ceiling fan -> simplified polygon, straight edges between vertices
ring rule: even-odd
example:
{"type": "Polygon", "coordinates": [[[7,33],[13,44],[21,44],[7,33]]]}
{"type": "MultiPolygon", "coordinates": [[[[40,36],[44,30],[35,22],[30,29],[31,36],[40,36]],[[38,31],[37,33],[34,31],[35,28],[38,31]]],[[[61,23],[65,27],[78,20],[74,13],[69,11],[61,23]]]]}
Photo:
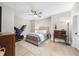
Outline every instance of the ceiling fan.
{"type": "Polygon", "coordinates": [[[42,12],[34,11],[36,10],[31,10],[31,11],[34,15],[35,16],[41,17],[42,12]]]}
{"type": "Polygon", "coordinates": [[[42,12],[41,12],[34,10],[30,10],[30,11],[25,13],[25,14],[30,15],[32,15],[36,17],[41,17],[42,12]]]}

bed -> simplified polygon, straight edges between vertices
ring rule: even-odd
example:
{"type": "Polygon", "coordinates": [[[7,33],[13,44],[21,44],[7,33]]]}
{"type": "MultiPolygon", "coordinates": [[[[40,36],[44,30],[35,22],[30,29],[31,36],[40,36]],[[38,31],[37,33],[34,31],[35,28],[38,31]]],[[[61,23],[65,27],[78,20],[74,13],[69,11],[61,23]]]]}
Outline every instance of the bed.
{"type": "Polygon", "coordinates": [[[44,42],[49,39],[49,28],[47,27],[40,27],[39,29],[34,32],[36,33],[31,33],[27,34],[26,39],[25,41],[29,42],[37,46],[38,46],[44,42]]]}

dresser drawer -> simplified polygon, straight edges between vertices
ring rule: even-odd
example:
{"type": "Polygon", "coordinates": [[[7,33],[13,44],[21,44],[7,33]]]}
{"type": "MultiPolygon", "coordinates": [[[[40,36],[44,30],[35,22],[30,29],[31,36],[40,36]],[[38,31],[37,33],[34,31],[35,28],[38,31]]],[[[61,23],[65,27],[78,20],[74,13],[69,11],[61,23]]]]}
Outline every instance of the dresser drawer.
{"type": "Polygon", "coordinates": [[[54,30],[54,41],[55,43],[55,38],[64,39],[66,43],[66,31],[62,30],[54,30]]]}

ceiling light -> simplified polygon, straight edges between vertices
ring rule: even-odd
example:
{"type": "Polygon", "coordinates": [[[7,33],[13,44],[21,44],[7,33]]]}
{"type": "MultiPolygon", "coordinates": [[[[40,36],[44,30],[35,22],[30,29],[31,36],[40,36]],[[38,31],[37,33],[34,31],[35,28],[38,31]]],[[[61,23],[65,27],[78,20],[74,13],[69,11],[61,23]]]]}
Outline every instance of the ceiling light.
{"type": "Polygon", "coordinates": [[[37,17],[37,15],[34,15],[34,17],[37,17]]]}

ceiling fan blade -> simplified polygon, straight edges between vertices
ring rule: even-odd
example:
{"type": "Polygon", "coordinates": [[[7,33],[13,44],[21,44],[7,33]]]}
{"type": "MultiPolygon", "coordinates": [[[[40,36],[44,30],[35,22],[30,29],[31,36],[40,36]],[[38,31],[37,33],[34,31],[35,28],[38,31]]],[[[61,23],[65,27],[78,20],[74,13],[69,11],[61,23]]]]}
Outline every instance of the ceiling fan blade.
{"type": "Polygon", "coordinates": [[[42,12],[39,12],[39,14],[42,14],[42,12]]]}
{"type": "Polygon", "coordinates": [[[26,14],[29,15],[38,15],[36,16],[41,17],[40,14],[42,14],[42,12],[39,12],[35,10],[31,10],[31,13],[26,14]]]}
{"type": "Polygon", "coordinates": [[[42,16],[38,15],[36,16],[40,17],[42,16]]]}

